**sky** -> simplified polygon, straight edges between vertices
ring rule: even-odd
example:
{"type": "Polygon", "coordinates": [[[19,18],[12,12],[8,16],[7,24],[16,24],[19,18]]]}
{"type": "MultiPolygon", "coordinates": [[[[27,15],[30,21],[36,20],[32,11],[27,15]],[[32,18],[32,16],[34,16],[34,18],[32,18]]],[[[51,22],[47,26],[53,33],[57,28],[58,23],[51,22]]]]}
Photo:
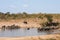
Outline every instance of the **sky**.
{"type": "Polygon", "coordinates": [[[50,13],[60,13],[60,0],[0,0],[0,12],[11,12],[12,13],[23,12],[36,13],[37,12],[50,13]]]}

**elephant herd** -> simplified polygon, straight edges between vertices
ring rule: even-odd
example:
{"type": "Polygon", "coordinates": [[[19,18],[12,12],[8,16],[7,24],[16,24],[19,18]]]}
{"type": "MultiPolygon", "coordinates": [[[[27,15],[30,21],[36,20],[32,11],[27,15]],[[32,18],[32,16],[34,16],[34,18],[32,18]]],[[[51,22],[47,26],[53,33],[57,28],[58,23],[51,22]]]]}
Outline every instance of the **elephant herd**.
{"type": "MultiPolygon", "coordinates": [[[[47,31],[55,29],[58,29],[60,27],[44,27],[42,28],[37,28],[38,31],[47,31]]],[[[2,28],[0,28],[5,30],[6,29],[11,29],[9,30],[14,29],[19,29],[20,27],[15,25],[7,26],[3,25],[5,26],[2,26],[2,28]]],[[[27,30],[30,30],[30,28],[27,28],[27,30]]]]}
{"type": "Polygon", "coordinates": [[[5,26],[2,26],[1,30],[2,29],[19,29],[20,27],[13,24],[14,25],[8,26],[3,25],[5,26]]]}
{"type": "MultiPolygon", "coordinates": [[[[48,27],[50,26],[47,27],[39,28],[36,29],[39,31],[47,31],[55,29],[58,29],[60,27],[57,27],[58,23],[51,23],[56,26],[51,27],[53,26],[48,27]]],[[[7,29],[11,29],[9,30],[14,29],[19,29],[20,27],[20,26],[13,24],[14,25],[8,26],[3,25],[1,29],[5,29],[3,30],[7,29]]],[[[30,28],[27,28],[27,30],[30,30],[30,28]]],[[[23,22],[26,24],[27,24],[27,22],[23,22]]],[[[50,24],[49,23],[49,25],[50,25],[50,24]]]]}
{"type": "Polygon", "coordinates": [[[44,27],[42,28],[38,28],[38,31],[47,31],[52,30],[59,29],[59,27],[44,27]]]}
{"type": "MultiPolygon", "coordinates": [[[[20,26],[14,25],[14,24],[10,26],[7,26],[3,25],[1,29],[3,30],[8,29],[10,30],[15,29],[20,29],[20,26]]],[[[28,31],[30,28],[27,28],[28,31]]]]}
{"type": "Polygon", "coordinates": [[[38,27],[38,31],[44,31],[42,30],[46,31],[56,29],[60,28],[58,25],[60,24],[60,23],[56,22],[54,22],[48,23],[48,21],[45,25],[45,27],[39,28],[38,27]]]}

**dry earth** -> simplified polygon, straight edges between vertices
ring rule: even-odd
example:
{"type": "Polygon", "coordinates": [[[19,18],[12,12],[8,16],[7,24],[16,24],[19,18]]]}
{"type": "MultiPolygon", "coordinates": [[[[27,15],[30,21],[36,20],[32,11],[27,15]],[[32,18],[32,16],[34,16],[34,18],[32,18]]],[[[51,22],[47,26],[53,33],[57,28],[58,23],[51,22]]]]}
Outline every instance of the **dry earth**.
{"type": "Polygon", "coordinates": [[[47,20],[41,19],[34,18],[36,19],[32,18],[28,18],[30,19],[26,19],[14,20],[4,21],[0,21],[0,27],[2,27],[4,25],[9,26],[14,24],[19,26],[22,27],[26,27],[24,28],[29,27],[41,27],[41,23],[45,22],[47,20]],[[26,25],[24,22],[25,20],[27,23],[26,25]]]}
{"type": "MultiPolygon", "coordinates": [[[[21,27],[26,27],[24,28],[29,27],[43,27],[40,25],[48,20],[45,18],[41,19],[37,18],[25,18],[27,19],[24,19],[12,20],[7,21],[3,20],[5,21],[0,21],[0,29],[3,25],[8,26],[13,25],[13,24],[17,25],[21,27]],[[25,20],[27,23],[26,25],[24,22],[25,20]]],[[[54,19],[53,22],[59,22],[60,24],[60,19],[54,19]]]]}
{"type": "Polygon", "coordinates": [[[20,37],[0,37],[0,40],[60,40],[60,34],[50,34],[52,35],[48,35],[36,36],[32,36],[20,37]]]}

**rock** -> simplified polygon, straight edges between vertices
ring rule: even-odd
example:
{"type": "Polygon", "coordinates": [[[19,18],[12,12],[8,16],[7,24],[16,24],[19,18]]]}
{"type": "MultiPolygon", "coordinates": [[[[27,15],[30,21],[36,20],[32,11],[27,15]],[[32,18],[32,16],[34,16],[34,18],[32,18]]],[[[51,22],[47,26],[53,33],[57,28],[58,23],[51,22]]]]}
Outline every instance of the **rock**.
{"type": "Polygon", "coordinates": [[[27,28],[28,31],[30,28],[27,28]]]}

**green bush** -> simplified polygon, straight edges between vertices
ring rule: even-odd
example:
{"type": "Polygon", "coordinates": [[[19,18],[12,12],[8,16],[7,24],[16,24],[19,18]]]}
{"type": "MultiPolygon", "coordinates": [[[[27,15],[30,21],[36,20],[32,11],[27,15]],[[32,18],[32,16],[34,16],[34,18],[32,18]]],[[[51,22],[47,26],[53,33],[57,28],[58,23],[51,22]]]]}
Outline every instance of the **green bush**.
{"type": "Polygon", "coordinates": [[[51,15],[45,15],[46,19],[47,17],[48,22],[50,22],[50,24],[53,20],[51,15]]]}

